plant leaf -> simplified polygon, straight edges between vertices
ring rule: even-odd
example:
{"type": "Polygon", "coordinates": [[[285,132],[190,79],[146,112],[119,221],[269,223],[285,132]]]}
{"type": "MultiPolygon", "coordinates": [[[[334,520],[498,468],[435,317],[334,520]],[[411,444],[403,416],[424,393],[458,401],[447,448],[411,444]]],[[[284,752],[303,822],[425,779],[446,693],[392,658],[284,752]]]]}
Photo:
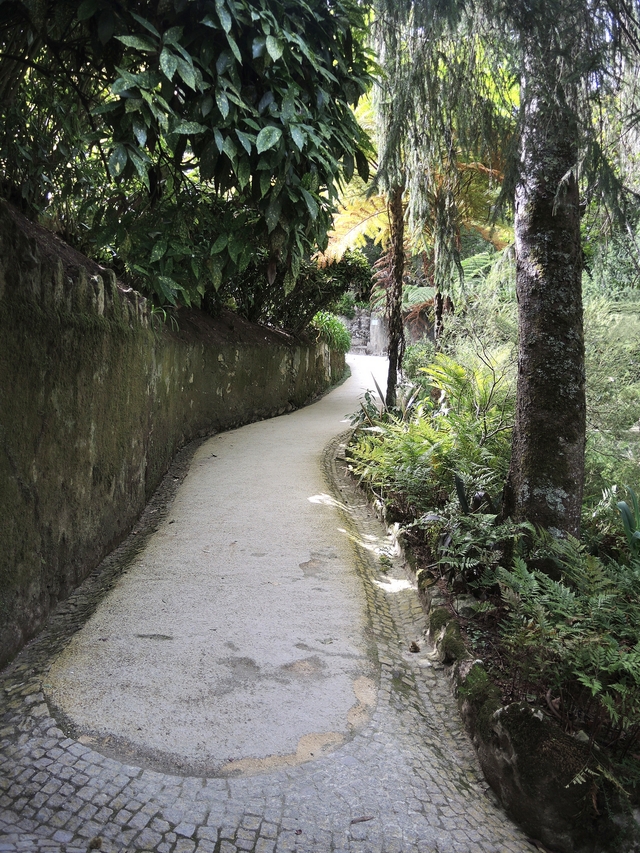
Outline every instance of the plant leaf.
{"type": "Polygon", "coordinates": [[[163,47],[160,55],[159,62],[161,70],[169,80],[172,80],[178,65],[178,59],[167,47],[163,47]]]}
{"type": "Polygon", "coordinates": [[[89,18],[94,14],[98,7],[98,3],[97,0],[84,0],[80,5],[77,12],[77,20],[81,21],[85,20],[89,18]]]}
{"type": "Polygon", "coordinates": [[[227,136],[224,140],[223,149],[223,154],[224,152],[233,163],[237,156],[237,148],[231,136],[227,136]]]}
{"type": "Polygon", "coordinates": [[[202,133],[207,131],[207,128],[203,125],[197,122],[189,121],[181,121],[172,129],[172,133],[179,134],[189,134],[189,135],[202,133]]]}
{"type": "Polygon", "coordinates": [[[216,102],[219,110],[224,120],[228,117],[230,110],[229,100],[226,94],[221,91],[216,91],[216,102]]]}
{"type": "Polygon", "coordinates": [[[246,152],[250,155],[251,154],[252,140],[250,136],[237,129],[236,128],[235,133],[246,152]]]}
{"type": "Polygon", "coordinates": [[[222,271],[223,265],[221,259],[216,256],[208,258],[206,266],[209,272],[211,282],[215,290],[219,290],[222,280],[222,271]]]}
{"type": "Polygon", "coordinates": [[[292,126],[290,129],[291,136],[295,144],[300,151],[302,151],[304,146],[305,140],[305,134],[300,128],[296,126],[292,126]]]}
{"type": "Polygon", "coordinates": [[[180,76],[187,86],[188,86],[195,91],[196,87],[196,80],[194,71],[192,66],[180,57],[176,57],[177,69],[180,76]]]}
{"type": "Polygon", "coordinates": [[[178,283],[168,276],[161,275],[157,277],[158,284],[160,285],[160,293],[173,305],[177,304],[177,291],[179,288],[178,283]]]}
{"type": "Polygon", "coordinates": [[[301,188],[301,191],[306,204],[310,214],[313,220],[317,218],[319,210],[317,202],[309,192],[303,188],[301,188]]]}
{"type": "Polygon", "coordinates": [[[134,12],[130,12],[131,16],[154,36],[159,39],[161,36],[157,29],[147,20],[134,12]]]}
{"type": "Polygon", "coordinates": [[[251,169],[250,164],[247,158],[243,157],[239,163],[236,172],[240,188],[243,189],[248,184],[251,174],[251,169]]]}
{"type": "Polygon", "coordinates": [[[260,154],[274,147],[279,143],[282,136],[282,130],[272,125],[270,125],[263,128],[258,135],[256,142],[257,152],[260,154]]]}
{"type": "Polygon", "coordinates": [[[225,5],[224,0],[215,0],[216,11],[222,27],[227,35],[231,31],[232,23],[232,17],[225,5]]]}
{"type": "Polygon", "coordinates": [[[143,36],[127,35],[115,36],[115,38],[128,47],[145,52],[155,52],[156,48],[155,44],[148,38],[143,36]]]}
{"type": "Polygon", "coordinates": [[[120,144],[114,148],[109,160],[109,170],[112,176],[116,178],[120,176],[124,170],[128,159],[127,151],[124,145],[120,144]]]}
{"type": "Polygon", "coordinates": [[[284,47],[281,41],[269,34],[266,38],[266,47],[271,59],[275,62],[282,56],[284,47]]]}
{"type": "Polygon", "coordinates": [[[167,250],[168,242],[166,238],[163,238],[155,243],[150,257],[150,263],[156,262],[162,258],[165,254],[167,250]]]}
{"type": "Polygon", "coordinates": [[[231,35],[232,34],[227,33],[227,41],[232,52],[239,63],[242,63],[242,58],[241,53],[237,44],[235,40],[231,35]]]}

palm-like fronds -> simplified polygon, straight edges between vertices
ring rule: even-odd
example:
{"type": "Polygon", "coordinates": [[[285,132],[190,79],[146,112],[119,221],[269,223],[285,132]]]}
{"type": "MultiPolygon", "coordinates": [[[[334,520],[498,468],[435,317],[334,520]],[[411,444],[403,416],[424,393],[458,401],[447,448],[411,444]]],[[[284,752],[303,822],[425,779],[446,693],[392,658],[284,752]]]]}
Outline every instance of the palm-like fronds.
{"type": "Polygon", "coordinates": [[[385,197],[378,195],[368,197],[363,183],[358,179],[350,189],[349,194],[343,198],[333,220],[333,227],[329,234],[329,243],[322,257],[333,260],[339,260],[348,249],[364,247],[368,241],[387,246],[389,239],[389,222],[385,197]]]}

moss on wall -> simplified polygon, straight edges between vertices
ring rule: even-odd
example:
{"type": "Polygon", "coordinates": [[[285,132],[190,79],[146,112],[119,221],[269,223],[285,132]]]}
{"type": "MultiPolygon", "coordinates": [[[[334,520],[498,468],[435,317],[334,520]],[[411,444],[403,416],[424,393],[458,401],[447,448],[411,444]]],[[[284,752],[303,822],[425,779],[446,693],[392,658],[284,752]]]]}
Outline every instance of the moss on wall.
{"type": "Polygon", "coordinates": [[[7,662],[40,629],[57,602],[64,599],[129,531],[180,446],[196,437],[288,411],[304,404],[342,377],[345,359],[322,344],[304,344],[226,314],[217,322],[183,311],[178,332],[150,322],[145,301],[134,292],[122,292],[108,270],[90,278],[86,268],[50,259],[33,237],[27,237],[5,205],[0,203],[0,518],[0,666],[7,662]]]}

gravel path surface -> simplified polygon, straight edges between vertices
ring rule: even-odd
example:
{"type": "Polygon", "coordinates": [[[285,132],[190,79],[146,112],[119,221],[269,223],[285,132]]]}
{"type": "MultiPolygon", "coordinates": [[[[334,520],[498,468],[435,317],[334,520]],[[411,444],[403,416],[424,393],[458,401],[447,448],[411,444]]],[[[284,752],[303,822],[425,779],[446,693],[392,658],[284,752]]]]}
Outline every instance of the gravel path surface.
{"type": "Polygon", "coordinates": [[[350,379],[314,405],[294,413],[215,436],[179,458],[133,534],[58,611],[45,631],[0,675],[0,851],[70,852],[98,849],[111,853],[427,853],[524,852],[534,849],[494,803],[479,772],[471,744],[462,730],[446,674],[432,663],[424,643],[425,620],[415,590],[384,531],[338,463],[348,412],[356,410],[362,390],[373,386],[372,371],[383,384],[385,360],[354,355],[350,379]],[[416,655],[408,650],[413,641],[422,648],[416,655]]]}

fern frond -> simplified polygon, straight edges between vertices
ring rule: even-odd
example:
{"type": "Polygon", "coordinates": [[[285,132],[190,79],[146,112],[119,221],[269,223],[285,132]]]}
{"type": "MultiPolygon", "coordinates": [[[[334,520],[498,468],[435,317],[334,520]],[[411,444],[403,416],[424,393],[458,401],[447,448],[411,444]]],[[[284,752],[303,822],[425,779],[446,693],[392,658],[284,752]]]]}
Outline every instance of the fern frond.
{"type": "Polygon", "coordinates": [[[329,235],[329,243],[324,253],[324,257],[338,261],[348,249],[366,246],[367,239],[379,244],[386,245],[389,238],[389,224],[386,201],[384,197],[377,195],[367,198],[364,190],[360,193],[355,193],[350,197],[345,198],[334,216],[333,228],[329,235]]]}

